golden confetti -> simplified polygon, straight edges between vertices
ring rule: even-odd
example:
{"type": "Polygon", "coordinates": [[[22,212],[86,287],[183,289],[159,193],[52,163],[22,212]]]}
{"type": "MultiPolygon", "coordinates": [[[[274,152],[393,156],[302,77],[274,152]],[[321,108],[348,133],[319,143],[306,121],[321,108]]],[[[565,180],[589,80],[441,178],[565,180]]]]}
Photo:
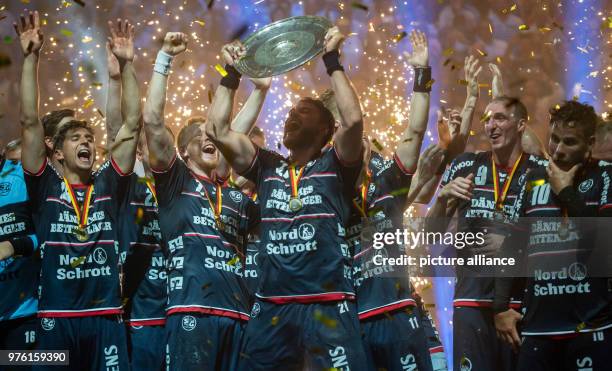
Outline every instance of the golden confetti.
{"type": "Polygon", "coordinates": [[[203,27],[205,26],[205,21],[201,20],[197,20],[197,19],[193,21],[203,27]]]}
{"type": "Polygon", "coordinates": [[[271,324],[272,326],[276,326],[279,322],[280,319],[279,316],[273,316],[271,320],[271,324]]]}
{"type": "Polygon", "coordinates": [[[487,111],[481,116],[480,121],[481,122],[483,122],[488,121],[492,114],[492,111],[487,111]]]}
{"type": "Polygon", "coordinates": [[[379,151],[383,151],[384,148],[376,138],[372,138],[371,142],[372,142],[377,149],[379,151]]]}
{"type": "Polygon", "coordinates": [[[89,107],[94,104],[94,100],[93,99],[89,99],[83,104],[83,108],[85,109],[89,107]]]}
{"type": "Polygon", "coordinates": [[[93,38],[89,36],[85,36],[84,38],[83,36],[82,42],[84,43],[88,43],[92,41],[93,39],[93,38]]]}
{"type": "Polygon", "coordinates": [[[476,132],[472,130],[470,130],[470,136],[475,136],[476,134],[476,132]]]}
{"type": "Polygon", "coordinates": [[[586,328],[586,324],[587,323],[583,322],[579,324],[578,324],[576,328],[576,332],[578,332],[586,328]]]}
{"type": "Polygon", "coordinates": [[[467,86],[469,83],[468,81],[463,79],[459,79],[458,82],[461,85],[467,86]]]}
{"type": "Polygon", "coordinates": [[[526,24],[523,24],[519,25],[518,29],[522,31],[529,30],[529,26],[525,25],[526,24]]]}
{"type": "Polygon", "coordinates": [[[433,79],[429,80],[425,85],[425,88],[428,89],[430,89],[435,81],[435,79],[433,79]]]}
{"type": "Polygon", "coordinates": [[[73,268],[75,268],[80,265],[86,260],[86,256],[81,256],[70,263],[70,266],[73,268]]]}
{"type": "Polygon", "coordinates": [[[139,224],[138,225],[142,224],[144,213],[144,212],[143,208],[139,207],[138,207],[136,211],[135,224],[139,224]]]}
{"type": "Polygon", "coordinates": [[[489,23],[488,25],[490,33],[492,34],[493,32],[492,25],[489,23]]]}
{"type": "Polygon", "coordinates": [[[545,33],[543,32],[548,32],[552,30],[551,28],[547,27],[541,27],[540,26],[539,31],[545,33]]]}
{"type": "Polygon", "coordinates": [[[361,3],[353,1],[351,5],[351,7],[359,9],[367,12],[369,10],[368,6],[365,5],[361,3]]]}
{"type": "Polygon", "coordinates": [[[407,36],[407,32],[403,31],[393,37],[394,42],[398,43],[400,41],[407,36]]]}
{"type": "Polygon", "coordinates": [[[238,258],[240,257],[236,255],[236,256],[226,263],[230,266],[234,266],[240,259],[238,258]]]}
{"type": "Polygon", "coordinates": [[[489,88],[490,86],[490,84],[486,83],[479,83],[478,86],[480,88],[489,88]]]}
{"type": "Polygon", "coordinates": [[[535,187],[544,185],[546,182],[546,180],[544,179],[539,179],[531,181],[526,185],[526,187],[527,191],[531,191],[535,187]]]}
{"type": "Polygon", "coordinates": [[[477,48],[476,47],[477,52],[482,56],[486,57],[488,54],[485,52],[477,48]]]}
{"type": "Polygon", "coordinates": [[[501,65],[502,61],[501,57],[498,56],[497,58],[496,56],[496,60],[499,65],[500,63],[501,65]]]}
{"type": "Polygon", "coordinates": [[[314,313],[314,318],[325,326],[329,328],[336,328],[337,324],[337,321],[323,314],[321,310],[317,309],[314,313]]]}
{"type": "Polygon", "coordinates": [[[227,76],[228,73],[227,72],[224,68],[224,67],[219,64],[217,64],[216,63],[215,68],[219,74],[223,77],[227,76]]]}
{"type": "Polygon", "coordinates": [[[71,37],[73,36],[73,32],[67,29],[62,29],[61,28],[60,33],[63,35],[67,37],[71,37]]]}
{"type": "Polygon", "coordinates": [[[99,82],[92,82],[91,86],[92,85],[94,87],[102,87],[103,85],[103,83],[99,82]]]}
{"type": "Polygon", "coordinates": [[[444,56],[447,57],[452,56],[450,55],[454,54],[454,49],[452,48],[448,48],[444,50],[443,53],[444,56]]]}
{"type": "Polygon", "coordinates": [[[517,9],[517,5],[515,4],[513,4],[510,8],[510,12],[515,11],[517,9]]]}

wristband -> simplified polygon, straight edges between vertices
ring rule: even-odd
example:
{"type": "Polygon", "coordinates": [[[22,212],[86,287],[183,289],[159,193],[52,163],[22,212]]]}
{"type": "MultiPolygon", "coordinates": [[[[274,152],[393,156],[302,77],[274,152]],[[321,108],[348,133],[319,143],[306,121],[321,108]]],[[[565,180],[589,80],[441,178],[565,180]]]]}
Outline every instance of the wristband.
{"type": "Polygon", "coordinates": [[[241,78],[241,74],[236,70],[234,66],[227,64],[225,66],[225,70],[228,74],[222,78],[220,84],[221,85],[229,89],[235,90],[238,88],[241,78]]]}
{"type": "Polygon", "coordinates": [[[431,66],[426,66],[424,67],[414,67],[414,83],[413,92],[420,92],[427,93],[431,91],[431,66]]]}
{"type": "Polygon", "coordinates": [[[170,71],[171,65],[174,57],[168,54],[161,50],[157,54],[156,60],[154,66],[154,71],[168,77],[170,71]]]}
{"type": "Polygon", "coordinates": [[[338,50],[333,50],[331,51],[326,53],[322,56],[327,72],[328,75],[331,76],[333,72],[340,70],[340,71],[344,71],[344,69],[339,60],[339,54],[338,50]]]}
{"type": "Polygon", "coordinates": [[[11,245],[13,246],[14,252],[14,256],[27,256],[31,255],[34,249],[34,245],[31,239],[27,236],[21,236],[19,237],[12,237],[10,240],[11,245]]]}

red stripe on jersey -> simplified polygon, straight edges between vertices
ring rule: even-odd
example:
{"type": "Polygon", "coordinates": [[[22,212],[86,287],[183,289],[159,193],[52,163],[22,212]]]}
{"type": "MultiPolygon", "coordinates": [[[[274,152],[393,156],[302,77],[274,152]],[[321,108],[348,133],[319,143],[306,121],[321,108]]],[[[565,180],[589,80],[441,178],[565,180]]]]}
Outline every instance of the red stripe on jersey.
{"type": "Polygon", "coordinates": [[[359,313],[359,320],[363,320],[372,317],[388,312],[389,312],[410,306],[415,306],[416,302],[412,299],[406,299],[406,300],[396,303],[391,304],[365,312],[359,313]]]}
{"type": "Polygon", "coordinates": [[[170,315],[178,313],[196,313],[209,314],[219,316],[232,318],[247,321],[249,320],[249,316],[245,314],[237,312],[226,310],[210,308],[194,306],[186,306],[184,307],[172,308],[166,311],[167,315],[170,315]]]}
{"type": "Polygon", "coordinates": [[[144,326],[161,326],[165,325],[166,321],[166,319],[154,319],[148,320],[144,319],[146,320],[128,320],[128,322],[131,327],[144,326]]]}
{"type": "Polygon", "coordinates": [[[122,314],[123,312],[121,308],[113,308],[109,309],[93,310],[71,311],[52,311],[54,310],[46,311],[39,311],[37,315],[40,318],[61,318],[84,317],[100,316],[109,315],[122,314]]]}
{"type": "Polygon", "coordinates": [[[484,300],[463,300],[459,299],[454,301],[453,304],[454,307],[480,307],[489,308],[493,305],[491,300],[488,301],[484,300]]]}
{"type": "Polygon", "coordinates": [[[443,346],[438,346],[429,349],[430,354],[439,353],[445,352],[443,346]]]}
{"type": "Polygon", "coordinates": [[[42,164],[41,168],[38,171],[34,173],[30,172],[24,167],[23,168],[24,173],[25,173],[31,176],[41,176],[46,167],[46,166],[48,162],[48,158],[46,157],[45,157],[42,164]]]}
{"type": "Polygon", "coordinates": [[[256,294],[257,298],[266,301],[277,304],[299,303],[303,304],[334,301],[351,300],[355,300],[355,295],[348,293],[327,293],[323,294],[304,295],[296,296],[268,297],[262,297],[256,294]]]}
{"type": "Polygon", "coordinates": [[[130,176],[133,172],[134,171],[127,172],[129,173],[124,173],[123,171],[118,165],[115,161],[113,157],[111,155],[111,159],[110,159],[112,167],[114,168],[117,173],[121,176],[130,176]]]}

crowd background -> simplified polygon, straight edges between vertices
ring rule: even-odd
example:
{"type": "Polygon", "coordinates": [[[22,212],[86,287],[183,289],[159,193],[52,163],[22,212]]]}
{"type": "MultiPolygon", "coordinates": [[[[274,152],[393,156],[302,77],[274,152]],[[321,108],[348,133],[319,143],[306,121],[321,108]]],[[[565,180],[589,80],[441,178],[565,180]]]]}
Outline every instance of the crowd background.
{"type": "MultiPolygon", "coordinates": [[[[214,66],[221,62],[219,52],[223,44],[236,38],[244,39],[251,33],[271,22],[297,15],[317,15],[329,18],[349,36],[343,49],[345,66],[360,95],[366,117],[366,131],[387,156],[391,154],[408,117],[411,72],[401,54],[410,47],[405,34],[416,27],[425,31],[429,40],[434,80],[428,134],[424,141],[423,149],[436,140],[436,110],[462,106],[465,96],[463,61],[468,54],[476,55],[483,63],[494,62],[501,68],[507,95],[519,96],[526,104],[530,115],[529,124],[543,141],[548,137],[548,109],[561,100],[575,98],[590,103],[601,113],[612,110],[612,3],[605,0],[579,0],[557,1],[525,0],[516,1],[414,0],[399,1],[383,0],[339,1],[309,0],[297,1],[275,0],[165,0],[140,1],[3,0],[0,6],[0,147],[19,136],[18,96],[21,56],[12,24],[27,10],[39,9],[45,26],[46,41],[40,67],[41,115],[59,107],[76,109],[80,118],[92,122],[103,139],[107,76],[105,45],[108,19],[127,18],[137,25],[135,64],[139,81],[148,82],[156,53],[166,31],[181,31],[190,35],[189,50],[175,61],[169,87],[166,121],[176,134],[189,116],[206,114],[219,78],[214,66]]],[[[266,133],[268,145],[281,152],[282,123],[287,112],[300,95],[317,95],[329,87],[322,62],[317,58],[303,67],[275,78],[258,124],[266,133]]],[[[431,280],[421,278],[415,283],[428,303],[438,303],[434,311],[447,353],[451,355],[452,282],[446,278],[431,280]]],[[[490,94],[490,72],[480,74],[481,94],[466,151],[485,150],[487,143],[480,117],[490,94]]],[[[242,84],[237,101],[241,103],[252,88],[251,84],[242,84]]],[[[423,215],[425,210],[409,210],[410,215],[423,215]]],[[[143,96],[147,86],[144,82],[141,87],[143,96]]],[[[105,147],[106,137],[98,145],[105,147]]]]}

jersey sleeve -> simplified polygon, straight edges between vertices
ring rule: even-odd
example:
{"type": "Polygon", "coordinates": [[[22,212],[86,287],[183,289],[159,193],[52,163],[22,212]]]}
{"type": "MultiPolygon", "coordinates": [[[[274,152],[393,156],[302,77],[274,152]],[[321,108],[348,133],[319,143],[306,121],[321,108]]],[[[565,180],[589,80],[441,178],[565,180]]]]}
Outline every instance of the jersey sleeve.
{"type": "Polygon", "coordinates": [[[261,184],[262,175],[266,169],[272,168],[276,167],[281,156],[274,152],[264,149],[262,149],[255,145],[256,153],[251,164],[248,169],[240,174],[240,175],[253,182],[258,186],[261,184]]]}
{"type": "Polygon", "coordinates": [[[153,173],[155,181],[155,187],[157,195],[157,199],[160,207],[167,206],[171,204],[181,194],[186,177],[189,177],[189,171],[184,161],[176,155],[166,170],[162,171],[153,170],[153,173]]]}
{"type": "Polygon", "coordinates": [[[34,213],[40,208],[48,196],[48,192],[52,189],[54,184],[59,180],[59,176],[53,167],[48,163],[48,159],[45,158],[43,165],[37,173],[31,173],[24,169],[24,178],[31,207],[34,213]]]}
{"type": "Polygon", "coordinates": [[[411,184],[411,182],[414,174],[406,170],[397,156],[396,154],[378,173],[373,174],[373,179],[376,183],[382,194],[390,194],[394,196],[397,201],[402,202],[406,200],[411,184]]]}
{"type": "Polygon", "coordinates": [[[612,189],[611,185],[612,171],[612,166],[604,166],[601,173],[602,180],[601,192],[599,200],[599,216],[608,217],[612,217],[612,189]]]}
{"type": "Polygon", "coordinates": [[[129,189],[130,181],[132,178],[132,172],[128,173],[123,173],[111,157],[108,161],[101,165],[94,175],[94,177],[103,179],[104,184],[109,194],[113,196],[117,202],[117,205],[123,206],[129,194],[129,189]]]}

